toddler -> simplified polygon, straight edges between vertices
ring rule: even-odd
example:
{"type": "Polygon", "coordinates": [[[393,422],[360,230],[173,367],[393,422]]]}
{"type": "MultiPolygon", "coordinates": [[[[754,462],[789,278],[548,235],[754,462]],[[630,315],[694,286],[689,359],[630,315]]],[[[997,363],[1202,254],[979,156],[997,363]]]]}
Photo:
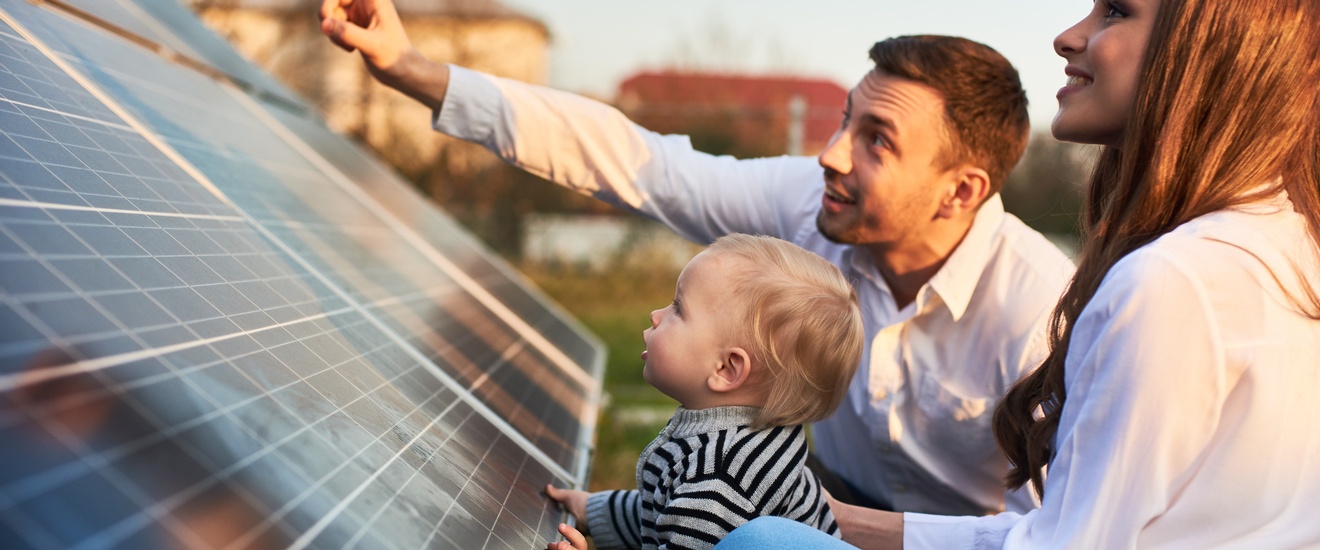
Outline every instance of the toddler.
{"type": "MultiPolygon", "coordinates": [[[[651,327],[644,331],[644,379],[681,404],[676,413],[638,460],[638,490],[592,493],[547,487],[548,496],[561,503],[594,538],[597,548],[710,548],[731,530],[759,516],[778,516],[798,521],[838,537],[838,530],[816,477],[806,466],[807,443],[802,424],[825,419],[838,407],[860,359],[863,335],[862,318],[854,291],[834,265],[794,244],[768,237],[733,234],[721,238],[690,261],[679,276],[672,305],[651,313],[651,327]]],[[[566,525],[559,526],[567,541],[549,544],[550,549],[587,548],[582,533],[566,525]]]]}

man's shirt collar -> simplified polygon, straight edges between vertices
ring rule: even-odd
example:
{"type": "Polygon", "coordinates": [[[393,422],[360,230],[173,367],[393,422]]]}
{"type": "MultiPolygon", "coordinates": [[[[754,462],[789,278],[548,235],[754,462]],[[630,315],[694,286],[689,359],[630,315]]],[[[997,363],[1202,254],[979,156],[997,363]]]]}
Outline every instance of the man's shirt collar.
{"type": "MultiPolygon", "coordinates": [[[[958,321],[968,308],[989,259],[993,255],[992,244],[1004,218],[1004,208],[1000,194],[994,194],[980,209],[967,233],[935,275],[919,290],[916,300],[917,312],[925,311],[930,301],[938,297],[948,309],[954,321],[958,321]]],[[[880,275],[874,263],[874,257],[865,248],[853,246],[849,252],[848,262],[855,272],[870,280],[892,296],[892,291],[880,275]]]]}
{"type": "Polygon", "coordinates": [[[997,192],[983,204],[966,235],[953,251],[945,263],[918,294],[918,309],[924,311],[927,302],[933,298],[925,291],[927,287],[933,290],[949,309],[954,321],[958,321],[968,308],[989,259],[992,255],[992,244],[1004,218],[1004,209],[1001,197],[997,192]]]}

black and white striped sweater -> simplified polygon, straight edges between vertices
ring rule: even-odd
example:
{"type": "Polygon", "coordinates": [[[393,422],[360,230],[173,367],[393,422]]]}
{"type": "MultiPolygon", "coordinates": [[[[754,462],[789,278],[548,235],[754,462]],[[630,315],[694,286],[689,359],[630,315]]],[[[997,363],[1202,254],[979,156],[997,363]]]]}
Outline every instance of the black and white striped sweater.
{"type": "Polygon", "coordinates": [[[753,432],[748,426],[759,410],[751,407],[722,407],[700,410],[680,409],[639,458],[637,469],[638,491],[605,491],[592,494],[588,499],[587,522],[597,548],[710,548],[731,530],[759,516],[778,516],[796,520],[838,537],[839,531],[821,490],[818,478],[805,465],[807,446],[802,426],[775,427],[753,432]]]}

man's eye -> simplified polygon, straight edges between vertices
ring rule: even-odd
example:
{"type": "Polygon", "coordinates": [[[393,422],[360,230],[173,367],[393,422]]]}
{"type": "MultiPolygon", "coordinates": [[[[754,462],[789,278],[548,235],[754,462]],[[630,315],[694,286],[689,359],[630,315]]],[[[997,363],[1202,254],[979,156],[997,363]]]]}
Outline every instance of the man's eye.
{"type": "Polygon", "coordinates": [[[875,147],[886,147],[888,144],[883,134],[877,133],[872,135],[871,141],[871,145],[875,147]]]}

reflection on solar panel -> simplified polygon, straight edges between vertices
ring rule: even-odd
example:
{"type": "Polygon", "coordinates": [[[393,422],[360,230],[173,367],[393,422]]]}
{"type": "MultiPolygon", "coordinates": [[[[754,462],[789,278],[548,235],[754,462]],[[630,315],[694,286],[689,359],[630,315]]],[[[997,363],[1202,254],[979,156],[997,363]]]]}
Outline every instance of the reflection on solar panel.
{"type": "Polygon", "coordinates": [[[176,5],[162,0],[69,0],[41,4],[6,0],[0,2],[0,478],[0,548],[434,547],[533,547],[553,538],[562,514],[539,493],[544,484],[583,485],[599,393],[602,348],[575,324],[375,160],[307,114],[300,102],[218,43],[176,5]],[[158,43],[190,59],[179,63],[146,43],[158,43]]]}

